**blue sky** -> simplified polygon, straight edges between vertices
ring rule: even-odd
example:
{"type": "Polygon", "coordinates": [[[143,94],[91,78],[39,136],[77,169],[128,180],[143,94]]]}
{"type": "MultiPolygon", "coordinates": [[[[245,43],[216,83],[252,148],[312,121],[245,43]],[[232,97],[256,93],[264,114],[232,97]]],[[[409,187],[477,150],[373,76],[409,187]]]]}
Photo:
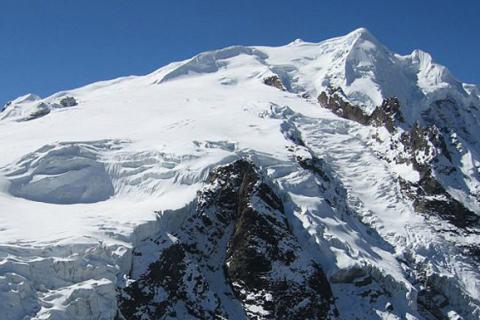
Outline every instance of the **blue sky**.
{"type": "Polygon", "coordinates": [[[431,53],[436,61],[447,66],[455,76],[465,82],[480,83],[480,18],[480,1],[411,0],[397,1],[312,1],[274,1],[264,0],[248,1],[168,0],[162,1],[90,0],[84,1],[62,0],[0,0],[0,105],[20,95],[30,92],[45,96],[60,90],[77,87],[92,82],[127,75],[148,73],[169,62],[188,58],[197,53],[234,44],[253,45],[283,45],[297,38],[315,42],[346,33],[361,26],[368,28],[378,39],[394,51],[405,54],[418,47],[431,53]]]}

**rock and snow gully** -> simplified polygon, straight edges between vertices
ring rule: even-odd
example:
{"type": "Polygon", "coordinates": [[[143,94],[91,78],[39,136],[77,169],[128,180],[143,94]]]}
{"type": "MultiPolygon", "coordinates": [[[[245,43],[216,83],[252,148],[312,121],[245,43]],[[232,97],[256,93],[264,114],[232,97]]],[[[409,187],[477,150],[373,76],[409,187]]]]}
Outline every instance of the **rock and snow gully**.
{"type": "Polygon", "coordinates": [[[313,44],[297,40],[283,47],[233,47],[202,53],[188,60],[172,63],[148,75],[127,77],[96,83],[43,98],[30,94],[5,104],[0,114],[0,320],[47,319],[478,319],[480,315],[480,144],[480,87],[459,82],[427,53],[418,50],[403,56],[390,51],[365,29],[358,29],[344,36],[313,44]]]}

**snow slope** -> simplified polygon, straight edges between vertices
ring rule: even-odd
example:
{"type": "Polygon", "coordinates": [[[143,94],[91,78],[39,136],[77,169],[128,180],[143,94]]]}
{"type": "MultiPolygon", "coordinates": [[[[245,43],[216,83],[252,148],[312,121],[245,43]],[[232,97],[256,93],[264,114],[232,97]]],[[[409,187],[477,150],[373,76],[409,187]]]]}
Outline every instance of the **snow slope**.
{"type": "Polygon", "coordinates": [[[480,315],[479,228],[474,224],[462,230],[440,217],[418,213],[414,200],[403,193],[400,180],[419,182],[420,174],[411,163],[387,161],[406,152],[391,150],[389,142],[395,141],[415,123],[443,128],[456,174],[443,174],[436,164],[431,164],[434,176],[451,196],[476,215],[480,214],[479,144],[480,88],[457,81],[446,68],[434,62],[429,54],[416,50],[405,57],[391,52],[365,29],[358,29],[347,35],[317,43],[297,41],[281,47],[234,47],[203,53],[189,60],[173,63],[145,76],[134,76],[96,83],[43,98],[28,95],[9,102],[0,114],[0,312],[0,319],[112,319],[117,313],[117,290],[135,279],[127,279],[132,270],[133,250],[150,237],[171,234],[178,229],[185,216],[193,213],[191,205],[212,170],[241,158],[253,162],[282,198],[288,220],[301,244],[325,271],[331,285],[341,319],[428,319],[443,316],[453,319],[478,319],[480,315]],[[387,97],[398,97],[405,121],[395,132],[345,119],[320,106],[315,98],[330,88],[342,88],[344,100],[370,115],[387,97]],[[354,285],[351,279],[360,274],[372,280],[372,284],[354,285]],[[419,296],[424,292],[441,301],[429,307],[419,296]],[[263,80],[273,76],[280,80],[282,88],[265,85],[263,80]],[[322,167],[304,165],[318,160],[322,167]]]}

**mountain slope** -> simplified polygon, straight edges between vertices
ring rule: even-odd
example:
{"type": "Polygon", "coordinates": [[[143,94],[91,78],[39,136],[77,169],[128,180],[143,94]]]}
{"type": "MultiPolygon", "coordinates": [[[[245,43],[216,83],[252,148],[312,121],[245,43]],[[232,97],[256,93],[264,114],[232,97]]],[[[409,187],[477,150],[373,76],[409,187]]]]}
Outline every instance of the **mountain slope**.
{"type": "Polygon", "coordinates": [[[480,202],[479,145],[480,89],[460,82],[422,50],[403,56],[391,52],[364,28],[347,35],[313,44],[298,40],[282,47],[250,47],[236,46],[200,54],[188,60],[172,63],[150,74],[106,81],[59,93],[43,99],[34,95],[23,96],[5,105],[0,114],[0,308],[4,319],[170,319],[174,318],[287,319],[476,319],[480,316],[479,227],[480,202]]]}

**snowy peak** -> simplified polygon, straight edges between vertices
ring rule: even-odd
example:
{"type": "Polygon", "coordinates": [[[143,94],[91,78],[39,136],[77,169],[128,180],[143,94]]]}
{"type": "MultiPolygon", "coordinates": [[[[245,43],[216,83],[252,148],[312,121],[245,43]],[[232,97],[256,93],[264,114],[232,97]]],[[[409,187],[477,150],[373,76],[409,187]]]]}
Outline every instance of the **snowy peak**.
{"type": "Polygon", "coordinates": [[[371,111],[373,105],[379,106],[384,99],[391,97],[398,97],[402,104],[415,108],[429,107],[432,102],[450,97],[458,100],[458,104],[468,104],[472,99],[477,100],[464,89],[464,85],[456,79],[446,67],[435,62],[430,54],[424,51],[416,49],[409,55],[403,56],[392,52],[382,44],[366,29],[360,28],[343,37],[343,41],[352,45],[345,57],[345,72],[344,76],[345,82],[342,89],[357,102],[362,102],[357,96],[359,91],[367,95],[363,97],[364,103],[368,108],[364,111],[371,111]]]}
{"type": "Polygon", "coordinates": [[[346,64],[355,64],[359,70],[360,69],[365,66],[378,67],[383,65],[385,61],[389,59],[392,53],[386,49],[368,30],[361,28],[349,34],[344,37],[346,42],[351,44],[345,58],[346,64]]]}
{"type": "Polygon", "coordinates": [[[375,107],[380,105],[384,99],[388,96],[391,90],[389,83],[384,81],[389,75],[395,71],[395,63],[392,58],[392,53],[387,49],[366,29],[360,28],[344,37],[347,43],[351,43],[343,61],[344,67],[344,74],[342,75],[344,79],[344,86],[348,93],[358,104],[363,105],[367,113],[372,112],[375,107]]]}
{"type": "Polygon", "coordinates": [[[317,43],[297,41],[281,47],[237,46],[202,53],[186,61],[174,62],[150,74],[99,82],[42,99],[29,94],[12,102],[0,117],[0,319],[120,319],[175,319],[336,319],[409,319],[413,320],[452,319],[477,320],[480,316],[480,274],[478,267],[480,235],[480,108],[478,87],[458,82],[426,53],[419,51],[403,56],[391,52],[363,27],[344,36],[317,43]]]}
{"type": "Polygon", "coordinates": [[[351,41],[354,47],[358,44],[369,42],[371,45],[376,46],[383,46],[371,32],[365,28],[362,27],[357,29],[342,37],[340,38],[344,38],[346,41],[351,41]]]}
{"type": "Polygon", "coordinates": [[[453,76],[446,67],[435,63],[431,55],[424,51],[416,49],[412,52],[410,56],[406,56],[410,61],[411,66],[414,68],[418,79],[418,86],[422,88],[427,93],[436,89],[447,88],[451,88],[460,92],[463,92],[462,84],[456,79],[453,76]]]}

